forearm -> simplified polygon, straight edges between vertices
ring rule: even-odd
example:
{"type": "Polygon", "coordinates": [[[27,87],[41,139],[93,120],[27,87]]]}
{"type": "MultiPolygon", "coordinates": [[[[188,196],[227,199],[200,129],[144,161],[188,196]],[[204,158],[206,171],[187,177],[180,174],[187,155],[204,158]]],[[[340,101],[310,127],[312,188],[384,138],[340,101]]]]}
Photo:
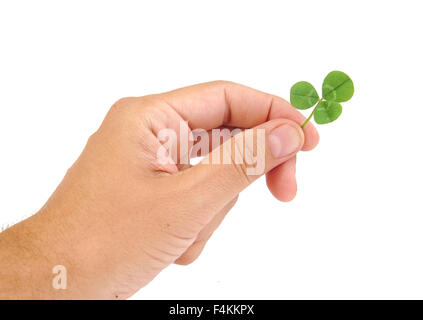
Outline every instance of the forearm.
{"type": "Polygon", "coordinates": [[[46,299],[61,296],[63,290],[57,290],[53,288],[52,283],[54,274],[52,272],[53,267],[58,264],[57,261],[58,241],[52,241],[53,233],[45,230],[46,226],[39,223],[39,217],[36,215],[8,229],[0,234],[0,298],[19,299],[46,298],[46,299]]]}
{"type": "MultiPolygon", "coordinates": [[[[73,241],[70,236],[73,226],[66,223],[66,219],[55,219],[55,212],[43,210],[30,218],[8,229],[0,234],[0,299],[69,299],[92,298],[112,298],[108,296],[103,297],[100,293],[107,290],[99,290],[98,278],[94,275],[100,271],[101,263],[97,252],[93,252],[93,243],[87,243],[83,246],[73,241]]],[[[106,286],[107,280],[101,285],[106,286]]]]}
{"type": "Polygon", "coordinates": [[[144,249],[143,243],[138,236],[143,233],[139,225],[134,225],[130,228],[121,225],[130,218],[121,214],[121,210],[116,210],[113,202],[114,194],[108,193],[106,187],[99,188],[91,182],[96,180],[91,176],[98,171],[76,165],[71,168],[62,182],[44,207],[32,217],[0,233],[0,298],[41,299],[118,299],[127,298],[132,293],[150,281],[161,270],[152,263],[147,263],[150,258],[144,249]],[[55,285],[60,274],[54,273],[64,268],[67,279],[66,287],[55,285]]]}

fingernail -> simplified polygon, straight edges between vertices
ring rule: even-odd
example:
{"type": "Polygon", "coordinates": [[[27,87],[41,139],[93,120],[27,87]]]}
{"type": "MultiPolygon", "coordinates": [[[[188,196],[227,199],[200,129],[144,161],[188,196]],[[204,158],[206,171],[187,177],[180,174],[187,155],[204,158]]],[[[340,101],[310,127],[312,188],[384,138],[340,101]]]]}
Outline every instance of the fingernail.
{"type": "Polygon", "coordinates": [[[301,137],[297,129],[290,125],[286,124],[272,130],[268,136],[269,146],[272,153],[275,158],[281,158],[286,156],[294,152],[299,149],[302,142],[301,137]]]}

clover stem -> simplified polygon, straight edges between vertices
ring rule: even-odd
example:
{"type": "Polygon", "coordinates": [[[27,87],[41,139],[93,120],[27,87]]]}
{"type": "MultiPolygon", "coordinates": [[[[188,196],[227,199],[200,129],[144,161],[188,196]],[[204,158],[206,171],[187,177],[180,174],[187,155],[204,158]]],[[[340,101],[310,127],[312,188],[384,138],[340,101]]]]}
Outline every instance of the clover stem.
{"type": "Polygon", "coordinates": [[[301,126],[301,128],[304,128],[307,123],[309,122],[313,115],[318,105],[323,101],[323,96],[317,103],[312,112],[310,115],[301,126]]]}

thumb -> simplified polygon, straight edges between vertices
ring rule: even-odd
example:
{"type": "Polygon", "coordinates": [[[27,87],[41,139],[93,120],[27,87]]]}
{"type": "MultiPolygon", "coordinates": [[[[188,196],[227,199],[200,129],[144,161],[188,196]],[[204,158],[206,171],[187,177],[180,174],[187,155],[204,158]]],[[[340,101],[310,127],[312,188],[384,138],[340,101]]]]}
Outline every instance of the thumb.
{"type": "Polygon", "coordinates": [[[254,128],[245,130],[228,140],[208,154],[200,163],[181,173],[179,183],[184,184],[187,189],[194,191],[189,193],[188,197],[195,197],[191,203],[196,203],[203,208],[209,206],[216,208],[223,206],[259,177],[292,157],[302,148],[304,141],[304,135],[300,126],[295,122],[284,119],[276,119],[262,124],[254,128]]]}

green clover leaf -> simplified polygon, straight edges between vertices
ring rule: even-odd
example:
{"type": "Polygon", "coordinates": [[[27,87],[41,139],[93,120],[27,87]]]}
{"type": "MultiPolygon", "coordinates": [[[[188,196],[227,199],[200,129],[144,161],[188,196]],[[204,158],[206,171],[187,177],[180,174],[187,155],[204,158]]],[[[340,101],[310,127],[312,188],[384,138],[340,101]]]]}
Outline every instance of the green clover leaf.
{"type": "Polygon", "coordinates": [[[319,96],[316,90],[310,83],[305,81],[301,81],[293,85],[291,89],[290,96],[291,104],[298,109],[304,110],[310,108],[316,104],[319,99],[319,96]]]}
{"type": "Polygon", "coordinates": [[[342,106],[338,102],[332,101],[323,101],[318,104],[314,113],[314,119],[317,124],[324,124],[329,123],[334,121],[341,115],[342,111],[342,106]]]}
{"type": "Polygon", "coordinates": [[[322,87],[322,98],[319,98],[319,96],[313,85],[305,81],[296,82],[291,88],[290,97],[291,104],[298,109],[304,110],[315,106],[312,112],[305,122],[301,125],[303,129],[313,116],[316,123],[319,124],[326,124],[334,121],[342,114],[342,106],[338,103],[348,101],[354,95],[354,86],[350,77],[342,71],[332,71],[324,79],[322,87]]]}
{"type": "Polygon", "coordinates": [[[353,96],[354,92],[354,87],[352,81],[348,75],[340,71],[333,71],[328,74],[324,80],[322,87],[323,96],[326,100],[330,101],[343,102],[348,101],[353,96]]]}

